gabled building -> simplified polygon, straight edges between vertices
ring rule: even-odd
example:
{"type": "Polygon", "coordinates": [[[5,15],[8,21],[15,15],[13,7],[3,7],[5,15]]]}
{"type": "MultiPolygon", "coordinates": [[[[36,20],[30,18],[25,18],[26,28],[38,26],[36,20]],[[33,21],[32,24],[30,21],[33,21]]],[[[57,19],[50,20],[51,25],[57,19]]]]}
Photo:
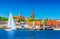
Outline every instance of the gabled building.
{"type": "Polygon", "coordinates": [[[17,22],[15,21],[20,22],[20,19],[24,19],[23,20],[27,21],[27,18],[23,16],[19,13],[19,15],[17,16],[12,17],[16,20],[14,21],[17,22]]]}
{"type": "Polygon", "coordinates": [[[47,26],[53,27],[59,29],[60,27],[60,21],[58,20],[51,20],[47,21],[47,26]]]}

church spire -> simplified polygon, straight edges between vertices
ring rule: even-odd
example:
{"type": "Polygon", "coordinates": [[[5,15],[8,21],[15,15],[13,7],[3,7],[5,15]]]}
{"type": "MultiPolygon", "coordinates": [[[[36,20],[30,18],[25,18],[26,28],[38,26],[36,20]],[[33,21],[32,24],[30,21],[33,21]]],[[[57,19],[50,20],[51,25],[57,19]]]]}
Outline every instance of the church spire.
{"type": "Polygon", "coordinates": [[[19,19],[18,17],[18,22],[20,22],[21,16],[20,11],[18,15],[19,19]]]}
{"type": "Polygon", "coordinates": [[[31,19],[32,18],[34,18],[34,9],[32,9],[31,19]]]}

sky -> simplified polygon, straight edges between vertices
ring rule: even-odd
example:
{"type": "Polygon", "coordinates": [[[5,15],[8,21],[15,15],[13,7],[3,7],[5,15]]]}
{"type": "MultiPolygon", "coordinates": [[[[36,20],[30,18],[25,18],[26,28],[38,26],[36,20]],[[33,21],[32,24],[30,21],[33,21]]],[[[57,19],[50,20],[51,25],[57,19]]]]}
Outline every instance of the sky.
{"type": "Polygon", "coordinates": [[[7,17],[9,16],[10,12],[12,12],[13,16],[18,16],[19,12],[22,16],[24,16],[28,18],[31,16],[32,10],[34,7],[34,14],[36,19],[47,19],[45,18],[52,19],[60,19],[60,0],[0,0],[0,16],[7,17]]]}

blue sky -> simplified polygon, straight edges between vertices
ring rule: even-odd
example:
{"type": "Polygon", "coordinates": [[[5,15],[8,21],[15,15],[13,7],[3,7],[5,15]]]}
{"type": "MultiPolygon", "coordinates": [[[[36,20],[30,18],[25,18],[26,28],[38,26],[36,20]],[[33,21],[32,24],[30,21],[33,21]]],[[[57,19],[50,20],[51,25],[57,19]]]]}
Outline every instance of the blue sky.
{"type": "Polygon", "coordinates": [[[34,10],[35,18],[40,19],[47,19],[45,18],[54,19],[60,19],[60,1],[58,0],[0,0],[0,16],[8,17],[10,12],[12,12],[13,15],[16,16],[20,13],[21,13],[21,15],[26,17],[30,17],[30,16],[32,12],[32,8],[34,8],[34,10]]]}

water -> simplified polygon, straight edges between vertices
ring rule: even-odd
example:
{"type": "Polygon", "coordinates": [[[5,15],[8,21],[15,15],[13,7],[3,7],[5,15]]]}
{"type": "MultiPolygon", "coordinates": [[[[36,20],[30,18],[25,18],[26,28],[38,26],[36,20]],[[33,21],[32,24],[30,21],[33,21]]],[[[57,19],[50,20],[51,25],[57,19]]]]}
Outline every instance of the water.
{"type": "Polygon", "coordinates": [[[46,31],[42,31],[44,30],[40,31],[32,31],[24,30],[20,30],[10,31],[0,30],[0,39],[60,39],[60,31],[52,31],[54,30],[48,31],[49,30],[46,31]]]}

